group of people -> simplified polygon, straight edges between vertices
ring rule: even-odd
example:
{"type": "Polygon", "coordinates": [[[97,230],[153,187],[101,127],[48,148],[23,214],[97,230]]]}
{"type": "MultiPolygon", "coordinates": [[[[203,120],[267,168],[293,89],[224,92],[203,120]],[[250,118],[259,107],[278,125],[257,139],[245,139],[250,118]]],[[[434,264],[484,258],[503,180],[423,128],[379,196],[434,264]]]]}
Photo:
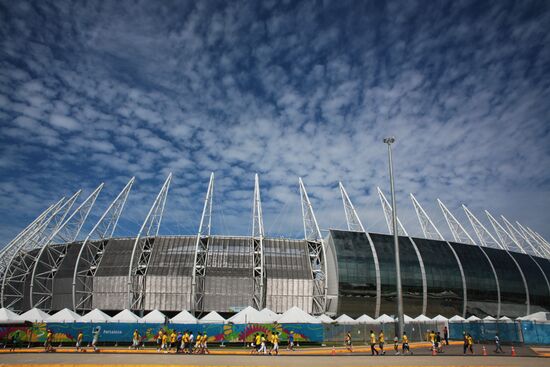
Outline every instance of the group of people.
{"type": "MultiPolygon", "coordinates": [[[[280,340],[279,333],[274,331],[266,337],[265,334],[256,333],[253,337],[252,350],[251,354],[278,355],[279,351],[279,344],[280,340]]],[[[294,336],[292,331],[289,337],[289,350],[293,350],[294,346],[294,336]]]]}
{"type": "MultiPolygon", "coordinates": [[[[177,331],[179,332],[173,331],[169,335],[161,329],[157,334],[155,339],[156,339],[157,352],[163,352],[167,353],[173,350],[177,353],[190,354],[210,354],[207,344],[208,336],[206,332],[198,332],[196,338],[192,331],[186,330],[185,332],[177,331]]],[[[139,349],[141,346],[141,337],[138,330],[136,329],[133,335],[133,344],[134,349],[139,349]]]]}
{"type": "MultiPolygon", "coordinates": [[[[374,331],[370,329],[369,343],[371,350],[371,355],[386,355],[385,346],[385,336],[383,330],[380,330],[377,336],[374,331]]],[[[403,354],[413,354],[410,350],[408,336],[403,332],[403,337],[401,341],[402,351],[403,354]]],[[[344,340],[347,350],[353,353],[352,337],[351,333],[347,332],[344,340]]],[[[400,355],[399,348],[400,341],[396,334],[394,340],[394,350],[396,355],[400,355]]]]}
{"type": "Polygon", "coordinates": [[[444,336],[443,340],[439,331],[432,330],[428,330],[428,338],[431,344],[430,350],[439,353],[443,353],[443,349],[444,345],[449,345],[448,338],[448,334],[447,327],[445,327],[444,332],[444,336]]]}

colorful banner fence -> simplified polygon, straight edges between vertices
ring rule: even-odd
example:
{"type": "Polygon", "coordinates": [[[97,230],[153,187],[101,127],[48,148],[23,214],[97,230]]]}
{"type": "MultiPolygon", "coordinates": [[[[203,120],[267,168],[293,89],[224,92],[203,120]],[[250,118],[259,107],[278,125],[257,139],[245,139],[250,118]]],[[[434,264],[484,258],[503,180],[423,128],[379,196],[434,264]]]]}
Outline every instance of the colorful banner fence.
{"type": "Polygon", "coordinates": [[[323,341],[324,334],[323,325],[307,324],[251,324],[245,325],[223,324],[173,324],[111,323],[36,323],[29,327],[23,326],[0,327],[0,340],[5,343],[17,332],[20,342],[37,342],[41,343],[45,341],[48,329],[54,333],[54,343],[70,343],[75,341],[79,331],[83,332],[85,342],[91,341],[94,329],[99,328],[100,333],[99,341],[110,343],[131,343],[134,330],[138,330],[144,343],[153,343],[160,330],[169,335],[174,331],[179,332],[192,331],[196,336],[198,332],[207,334],[209,342],[221,343],[238,342],[252,342],[255,334],[259,333],[268,336],[275,332],[279,334],[281,341],[286,341],[292,331],[295,341],[319,343],[323,341]]]}

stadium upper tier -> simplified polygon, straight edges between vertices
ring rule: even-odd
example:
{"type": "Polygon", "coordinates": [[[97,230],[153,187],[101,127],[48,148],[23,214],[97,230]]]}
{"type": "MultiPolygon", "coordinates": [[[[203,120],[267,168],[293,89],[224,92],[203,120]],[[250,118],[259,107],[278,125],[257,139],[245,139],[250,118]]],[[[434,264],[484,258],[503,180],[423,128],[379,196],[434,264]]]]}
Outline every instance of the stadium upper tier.
{"type": "MultiPolygon", "coordinates": [[[[102,188],[102,184],[77,206],[80,190],[68,199],[63,198],[48,208],[0,251],[1,306],[20,312],[36,307],[51,312],[67,307],[81,313],[97,308],[114,312],[127,308],[139,313],[157,309],[169,314],[188,309],[198,315],[210,311],[229,313],[251,306],[257,309],[267,308],[281,313],[295,305],[311,314],[347,314],[355,317],[365,313],[373,317],[396,313],[397,290],[394,237],[365,230],[343,186],[340,183],[348,230],[329,230],[327,235],[322,236],[303,182],[299,180],[304,232],[303,239],[268,238],[264,233],[258,175],[255,180],[251,236],[232,237],[210,235],[214,176],[211,174],[197,236],[160,236],[159,230],[172,175],[170,174],[155,199],[137,235],[129,238],[117,238],[114,234],[133,182],[133,177],[106,209],[89,232],[80,237],[80,231],[102,188]]],[[[513,224],[503,217],[499,221],[486,212],[496,237],[463,205],[465,213],[475,233],[475,240],[442,202],[438,202],[454,240],[446,241],[416,199],[410,195],[425,238],[410,237],[398,218],[397,225],[404,312],[411,316],[423,315],[517,317],[540,311],[550,311],[550,244],[534,231],[517,223],[513,224]]],[[[382,192],[378,189],[385,219],[392,233],[392,209],[382,192]]]]}

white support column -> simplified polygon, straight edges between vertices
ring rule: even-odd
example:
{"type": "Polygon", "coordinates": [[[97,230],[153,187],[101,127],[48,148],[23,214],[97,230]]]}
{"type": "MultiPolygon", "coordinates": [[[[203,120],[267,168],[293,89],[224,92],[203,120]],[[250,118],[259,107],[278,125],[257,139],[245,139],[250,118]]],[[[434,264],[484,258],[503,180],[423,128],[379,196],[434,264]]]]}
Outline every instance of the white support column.
{"type": "Polygon", "coordinates": [[[251,246],[253,261],[253,303],[255,308],[259,310],[263,309],[265,306],[265,283],[264,262],[263,247],[264,231],[259,182],[258,174],[255,174],[255,180],[253,206],[252,221],[252,246],[251,246]]]}
{"type": "Polygon", "coordinates": [[[476,243],[462,225],[456,218],[442,202],[439,198],[437,201],[453,236],[454,241],[458,243],[465,243],[475,245],[476,243]]]}
{"type": "Polygon", "coordinates": [[[327,310],[327,269],[325,245],[309,198],[301,177],[300,176],[299,181],[305,240],[307,243],[311,264],[312,278],[313,282],[312,313],[317,315],[322,314],[327,310]]]}
{"type": "MultiPolygon", "coordinates": [[[[524,227],[522,226],[525,232],[529,234],[534,241],[539,245],[539,247],[543,248],[545,252],[549,255],[549,259],[550,257],[550,245],[544,238],[534,231],[528,227],[524,227]]],[[[517,221],[516,223],[521,226],[517,221]]]]}
{"type": "MultiPolygon", "coordinates": [[[[407,237],[411,243],[415,251],[420,267],[422,279],[423,293],[423,299],[422,314],[426,314],[427,310],[427,279],[423,259],[417,246],[413,239],[410,237],[402,224],[399,218],[397,216],[398,230],[398,235],[407,237]]],[[[377,189],[379,196],[386,220],[389,229],[391,234],[393,234],[392,217],[392,208],[385,196],[378,186],[377,189]]]]}
{"type": "Polygon", "coordinates": [[[476,243],[470,235],[466,231],[462,225],[443,203],[440,199],[437,199],[439,205],[453,235],[455,242],[462,243],[467,243],[478,247],[488,262],[490,266],[493,273],[497,289],[497,319],[500,318],[501,310],[501,296],[500,285],[497,273],[495,268],[490,258],[485,251],[483,247],[476,243]]]}
{"type": "Polygon", "coordinates": [[[65,198],[61,198],[57,203],[53,204],[44,211],[30,224],[11,241],[0,251],[0,278],[3,277],[4,272],[8,264],[9,260],[13,255],[19,249],[21,245],[25,243],[34,230],[42,225],[48,218],[55,209],[63,202],[65,198]]]}
{"type": "Polygon", "coordinates": [[[21,244],[17,250],[13,254],[8,263],[2,282],[1,296],[3,307],[10,308],[16,311],[21,311],[25,308],[22,302],[24,297],[23,290],[27,277],[31,274],[37,253],[36,249],[43,247],[48,241],[51,236],[62,224],[68,212],[69,212],[81,191],[80,190],[68,200],[62,202],[47,219],[29,235],[25,242],[21,244]]]}
{"type": "Polygon", "coordinates": [[[168,192],[172,177],[172,173],[170,173],[164,183],[151,208],[146,217],[137,237],[133,247],[128,276],[128,301],[129,309],[143,311],[145,292],[145,280],[150,260],[156,239],[160,228],[168,192]]]}
{"type": "Polygon", "coordinates": [[[94,204],[104,185],[102,182],[79,206],[61,226],[52,235],[48,241],[40,250],[34,263],[30,282],[29,293],[30,308],[39,308],[47,312],[52,311],[51,306],[52,306],[53,290],[55,276],[64,259],[68,249],[68,244],[75,242],[94,204]],[[59,244],[66,244],[61,246],[56,246],[59,244]]]}
{"type": "Polygon", "coordinates": [[[541,253],[537,247],[533,244],[508,221],[505,217],[501,215],[501,219],[502,219],[507,229],[509,234],[516,240],[516,242],[520,243],[525,250],[532,255],[540,257],[545,257],[543,253],[541,253]]]}
{"type": "MultiPolygon", "coordinates": [[[[383,210],[386,221],[390,234],[393,234],[392,217],[392,207],[379,187],[377,187],[379,197],[383,210]]],[[[398,225],[398,236],[409,236],[405,229],[398,217],[397,219],[398,225]]]]}
{"type": "Polygon", "coordinates": [[[111,203],[87,236],[81,247],[75,264],[73,276],[72,289],[73,309],[75,312],[92,310],[93,284],[93,279],[104,254],[105,248],[110,238],[112,237],[132,186],[136,177],[132,177],[123,189],[111,203]]]}
{"type": "Polygon", "coordinates": [[[203,305],[204,307],[203,301],[205,289],[205,282],[207,263],[208,248],[211,232],[211,226],[214,180],[214,174],[212,171],[210,178],[198,232],[196,241],[192,277],[191,294],[191,298],[190,302],[192,314],[196,313],[201,314],[204,310],[203,305]],[[205,231],[205,226],[207,227],[205,231]]]}
{"type": "Polygon", "coordinates": [[[430,218],[422,207],[416,199],[412,193],[410,193],[410,196],[421,227],[423,233],[425,238],[430,239],[440,240],[444,241],[444,239],[440,232],[436,227],[430,218]]]}
{"type": "Polygon", "coordinates": [[[516,241],[512,235],[508,233],[496,219],[485,209],[485,213],[489,220],[502,245],[503,245],[506,250],[512,251],[526,254],[527,253],[524,249],[519,242],[516,241]]]}
{"type": "Polygon", "coordinates": [[[479,243],[483,246],[498,249],[505,249],[496,239],[486,228],[473,214],[465,205],[461,205],[466,214],[479,240],[479,243]]]}
{"type": "Polygon", "coordinates": [[[372,240],[369,234],[365,229],[344,187],[340,181],[339,186],[341,192],[346,218],[348,229],[350,231],[362,232],[366,235],[373,257],[375,269],[376,283],[376,295],[375,318],[380,317],[381,295],[381,279],[379,261],[376,249],[372,240]]]}
{"type": "Polygon", "coordinates": [[[455,250],[449,242],[445,240],[441,233],[434,224],[433,222],[424,209],[416,199],[412,193],[409,193],[422,229],[424,236],[429,239],[444,241],[447,245],[453,254],[458,265],[461,275],[463,291],[463,309],[462,316],[465,317],[467,308],[467,285],[464,270],[462,264],[458,255],[455,250]]]}
{"type": "Polygon", "coordinates": [[[529,290],[527,282],[523,272],[517,261],[509,252],[486,228],[474,215],[464,204],[462,206],[481,244],[486,247],[497,249],[505,250],[506,252],[515,264],[522,278],[524,285],[526,296],[526,314],[530,314],[530,303],[529,290]]]}

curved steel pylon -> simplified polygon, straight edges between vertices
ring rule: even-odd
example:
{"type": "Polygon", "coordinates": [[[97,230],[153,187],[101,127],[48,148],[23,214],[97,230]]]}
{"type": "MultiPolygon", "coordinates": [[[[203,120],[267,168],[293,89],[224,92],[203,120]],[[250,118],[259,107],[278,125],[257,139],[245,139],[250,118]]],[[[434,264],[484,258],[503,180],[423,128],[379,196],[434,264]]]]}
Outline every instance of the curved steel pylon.
{"type": "Polygon", "coordinates": [[[109,240],[113,235],[124,207],[130,191],[135,180],[133,176],[121,191],[108,207],[95,225],[86,237],[81,247],[75,264],[72,285],[72,295],[73,309],[75,312],[92,310],[93,284],[93,280],[103,257],[105,249],[109,240]]]}
{"type": "Polygon", "coordinates": [[[170,173],[164,183],[151,208],[139,232],[133,247],[129,269],[128,278],[128,301],[129,309],[143,311],[145,292],[145,284],[149,263],[157,236],[160,228],[167,196],[172,177],[172,173],[170,173]]]}
{"type": "Polygon", "coordinates": [[[205,284],[207,261],[208,250],[211,232],[212,205],[213,201],[214,178],[214,174],[212,171],[210,178],[197,236],[195,246],[190,297],[191,310],[193,314],[197,313],[200,315],[204,310],[203,305],[204,305],[203,301],[205,290],[205,284]],[[207,227],[205,232],[205,226],[207,227]]]}
{"type": "Polygon", "coordinates": [[[301,177],[299,179],[302,213],[303,219],[305,240],[307,243],[311,265],[313,285],[312,304],[312,314],[322,314],[326,312],[327,308],[327,295],[328,291],[327,286],[327,266],[325,245],[309,198],[301,177]]]}
{"type": "Polygon", "coordinates": [[[342,183],[339,181],[339,187],[340,189],[344,207],[348,229],[350,231],[363,232],[366,236],[373,256],[376,278],[376,293],[375,318],[380,317],[381,297],[381,276],[378,255],[373,242],[369,234],[364,227],[342,183]]]}
{"type": "Polygon", "coordinates": [[[514,263],[521,276],[524,285],[526,297],[526,315],[530,315],[530,302],[529,289],[526,278],[522,270],[517,261],[510,253],[486,228],[474,215],[464,204],[462,206],[481,244],[486,247],[503,250],[507,253],[510,258],[514,263]]]}
{"type": "Polygon", "coordinates": [[[64,201],[64,197],[56,203],[51,205],[44,211],[30,224],[13,239],[0,251],[0,278],[2,278],[9,261],[13,255],[27,240],[29,236],[33,233],[35,229],[41,226],[48,218],[55,209],[58,206],[64,201]]]}
{"type": "Polygon", "coordinates": [[[41,248],[47,243],[51,236],[64,222],[65,218],[74,204],[82,190],[79,190],[69,199],[59,203],[52,215],[37,228],[33,232],[21,246],[15,251],[10,259],[2,280],[1,296],[3,307],[9,308],[21,312],[23,308],[24,290],[26,283],[36,261],[37,249],[41,248]]]}
{"type": "Polygon", "coordinates": [[[255,174],[255,180],[253,206],[252,219],[252,236],[251,240],[252,244],[251,248],[253,261],[253,304],[256,309],[260,310],[265,307],[265,281],[263,245],[264,235],[265,237],[264,231],[259,180],[258,174],[255,174]]]}
{"type": "MultiPolygon", "coordinates": [[[[423,299],[422,314],[427,314],[427,304],[428,300],[427,291],[427,279],[424,262],[420,252],[415,242],[408,234],[398,217],[397,218],[397,227],[398,235],[407,237],[411,243],[418,259],[422,277],[423,299]]],[[[393,211],[391,206],[383,193],[378,186],[377,189],[379,196],[386,220],[391,235],[393,235],[393,211]]]]}
{"type": "Polygon", "coordinates": [[[69,247],[68,245],[75,242],[78,238],[79,233],[104,185],[102,182],[79,206],[61,226],[52,235],[47,242],[41,249],[36,257],[31,276],[29,291],[30,308],[39,308],[49,313],[52,309],[52,301],[55,276],[64,259],[69,247]]]}
{"type": "Polygon", "coordinates": [[[461,275],[463,291],[463,308],[462,317],[466,317],[467,305],[467,285],[464,270],[462,264],[458,255],[456,251],[449,242],[445,240],[441,233],[435,225],[424,209],[416,199],[412,193],[409,194],[411,198],[424,235],[426,238],[430,238],[436,240],[444,241],[453,254],[458,265],[461,275]]]}

